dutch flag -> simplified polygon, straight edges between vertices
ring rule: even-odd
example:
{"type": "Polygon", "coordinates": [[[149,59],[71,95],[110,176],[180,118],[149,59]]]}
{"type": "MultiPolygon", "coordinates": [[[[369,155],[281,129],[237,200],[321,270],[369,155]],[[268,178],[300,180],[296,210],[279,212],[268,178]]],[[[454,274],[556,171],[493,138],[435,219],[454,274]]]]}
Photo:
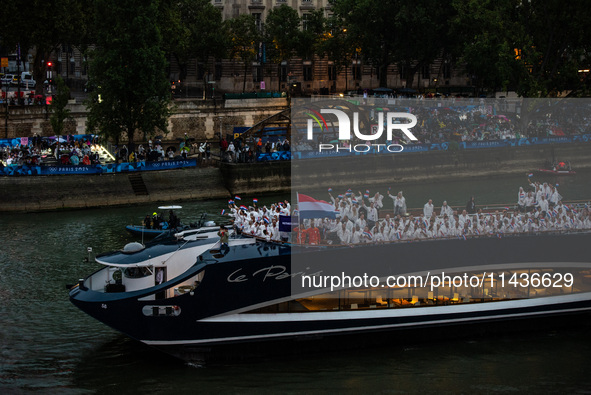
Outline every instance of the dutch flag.
{"type": "Polygon", "coordinates": [[[242,199],[237,195],[236,195],[234,199],[239,201],[240,200],[242,199]]]}
{"type": "Polygon", "coordinates": [[[221,214],[223,216],[225,213],[225,209],[222,209],[220,216],[221,214]]]}
{"type": "Polygon", "coordinates": [[[258,199],[253,199],[253,203],[258,203],[258,199]]]}
{"type": "Polygon", "coordinates": [[[247,211],[247,207],[243,205],[242,204],[239,208],[244,211],[247,211]]]}
{"type": "Polygon", "coordinates": [[[332,219],[336,219],[336,212],[331,204],[321,200],[317,200],[309,196],[297,193],[297,195],[300,218],[323,218],[327,217],[332,219]]]}

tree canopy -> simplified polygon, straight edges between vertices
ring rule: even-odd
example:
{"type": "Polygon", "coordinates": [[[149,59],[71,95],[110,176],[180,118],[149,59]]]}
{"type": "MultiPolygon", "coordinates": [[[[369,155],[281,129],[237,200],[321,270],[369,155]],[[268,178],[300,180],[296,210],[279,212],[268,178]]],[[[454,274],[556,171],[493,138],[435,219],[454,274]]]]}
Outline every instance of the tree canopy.
{"type": "Polygon", "coordinates": [[[133,145],[135,131],[139,130],[145,135],[153,135],[156,130],[166,131],[170,108],[170,86],[166,73],[166,61],[162,48],[161,37],[158,25],[158,2],[154,0],[130,0],[123,2],[115,0],[96,0],[96,48],[91,54],[90,83],[96,88],[92,93],[88,103],[89,112],[87,125],[90,130],[119,141],[121,134],[126,133],[128,142],[133,145]]]}
{"type": "Polygon", "coordinates": [[[251,63],[257,58],[259,46],[262,37],[254,19],[253,15],[240,15],[239,17],[231,19],[227,22],[230,36],[230,53],[233,58],[238,59],[243,62],[244,67],[243,86],[243,92],[245,91],[248,66],[251,63]]]}
{"type": "Polygon", "coordinates": [[[20,44],[21,52],[21,62],[26,62],[28,50],[35,48],[32,72],[37,83],[36,92],[41,95],[43,89],[43,82],[46,78],[46,70],[45,61],[49,59],[51,53],[57,49],[59,45],[64,43],[83,48],[90,41],[87,18],[90,14],[88,4],[91,0],[65,0],[53,1],[31,0],[16,0],[3,3],[0,15],[0,25],[2,29],[0,36],[0,43],[11,52],[16,52],[15,48],[20,44]],[[34,21],[29,23],[23,21],[34,21]]]}

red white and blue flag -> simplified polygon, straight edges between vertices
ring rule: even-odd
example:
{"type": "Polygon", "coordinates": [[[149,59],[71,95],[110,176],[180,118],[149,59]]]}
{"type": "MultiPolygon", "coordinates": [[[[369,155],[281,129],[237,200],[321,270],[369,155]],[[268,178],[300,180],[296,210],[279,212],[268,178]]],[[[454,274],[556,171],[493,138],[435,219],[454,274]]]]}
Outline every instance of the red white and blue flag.
{"type": "Polygon", "coordinates": [[[222,217],[225,213],[225,209],[222,209],[221,213],[222,217]]]}
{"type": "Polygon", "coordinates": [[[302,194],[298,194],[298,207],[300,215],[300,218],[329,218],[336,219],[336,212],[331,204],[321,200],[317,200],[309,196],[302,194]]]}
{"type": "Polygon", "coordinates": [[[253,199],[253,203],[258,203],[258,199],[253,199]]]}
{"type": "Polygon", "coordinates": [[[241,200],[241,199],[237,194],[234,199],[237,200],[241,200]]]}

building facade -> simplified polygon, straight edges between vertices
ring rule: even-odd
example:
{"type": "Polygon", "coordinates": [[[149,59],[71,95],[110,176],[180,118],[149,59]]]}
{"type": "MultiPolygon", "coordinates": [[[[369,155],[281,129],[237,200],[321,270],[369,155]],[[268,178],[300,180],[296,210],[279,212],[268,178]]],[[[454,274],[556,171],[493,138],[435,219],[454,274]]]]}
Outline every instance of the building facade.
{"type": "MultiPolygon", "coordinates": [[[[190,61],[187,68],[187,75],[184,81],[179,80],[180,70],[173,56],[169,57],[169,75],[175,89],[175,97],[205,97],[219,96],[224,93],[259,92],[288,92],[306,95],[316,94],[323,95],[362,91],[380,87],[377,69],[361,57],[351,59],[350,64],[337,70],[333,62],[325,58],[302,59],[296,57],[278,64],[264,61],[261,47],[258,60],[246,65],[239,59],[209,59],[206,64],[197,60],[190,61]]],[[[408,92],[455,94],[472,94],[472,80],[465,72],[462,66],[443,59],[438,59],[431,64],[424,66],[415,73],[412,85],[408,86],[403,72],[398,65],[392,64],[387,68],[387,88],[404,89],[408,92]]],[[[329,0],[211,0],[212,4],[221,12],[224,21],[245,14],[252,15],[263,30],[267,15],[275,8],[286,5],[296,10],[305,25],[306,16],[312,11],[322,9],[326,17],[330,17],[332,13],[329,0]]],[[[82,53],[75,48],[63,45],[54,56],[55,72],[79,88],[83,87],[84,83],[87,78],[87,62],[82,53]]]]}

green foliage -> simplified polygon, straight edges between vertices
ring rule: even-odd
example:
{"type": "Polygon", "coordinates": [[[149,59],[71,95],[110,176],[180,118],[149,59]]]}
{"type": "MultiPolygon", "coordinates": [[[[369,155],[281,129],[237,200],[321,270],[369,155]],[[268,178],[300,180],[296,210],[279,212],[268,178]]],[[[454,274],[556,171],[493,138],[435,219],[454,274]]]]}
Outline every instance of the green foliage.
{"type": "Polygon", "coordinates": [[[312,59],[314,55],[321,55],[323,52],[323,43],[328,39],[328,21],[324,16],[324,9],[316,9],[306,14],[305,25],[303,27],[304,21],[302,18],[302,31],[298,34],[300,35],[297,52],[302,57],[306,59],[312,59]]]}
{"type": "Polygon", "coordinates": [[[585,82],[578,73],[579,68],[588,68],[591,61],[591,41],[588,37],[591,32],[591,12],[587,2],[583,0],[564,1],[558,0],[533,0],[529,1],[511,0],[469,0],[454,0],[454,6],[459,12],[454,24],[462,43],[461,54],[469,73],[477,77],[476,82],[480,88],[491,90],[516,90],[521,96],[534,97],[554,96],[565,90],[580,91],[586,89],[585,82]]]}
{"type": "Polygon", "coordinates": [[[221,58],[227,55],[229,44],[228,33],[222,21],[221,12],[211,4],[210,0],[179,0],[174,2],[160,1],[159,12],[159,19],[154,22],[159,24],[163,39],[162,41],[164,51],[173,55],[177,60],[181,69],[181,80],[185,79],[187,71],[187,65],[191,59],[197,59],[206,64],[209,57],[221,58]]]}
{"type": "Polygon", "coordinates": [[[300,19],[297,11],[283,3],[280,7],[275,8],[270,11],[266,19],[265,32],[267,47],[267,51],[268,55],[272,61],[278,63],[284,60],[289,60],[294,54],[299,47],[300,29],[300,19]]]}
{"type": "Polygon", "coordinates": [[[153,135],[157,129],[166,132],[170,108],[170,87],[166,73],[166,62],[162,48],[161,38],[157,22],[157,1],[133,0],[122,2],[115,0],[96,0],[96,30],[97,48],[91,54],[90,83],[96,87],[87,103],[89,111],[87,129],[118,141],[122,133],[126,133],[128,141],[132,144],[135,130],[141,130],[144,135],[153,135]]]}
{"type": "Polygon", "coordinates": [[[230,46],[230,53],[233,58],[238,59],[243,62],[244,66],[243,93],[245,92],[246,81],[247,77],[248,65],[254,61],[257,57],[258,47],[262,38],[253,15],[241,15],[238,17],[227,21],[227,23],[231,45],[230,46]]]}
{"type": "Polygon", "coordinates": [[[20,43],[22,62],[26,61],[28,50],[35,48],[33,63],[33,74],[37,83],[36,92],[41,95],[46,70],[43,61],[48,59],[51,53],[62,43],[67,43],[78,46],[89,41],[87,20],[86,16],[91,14],[86,8],[86,3],[92,0],[58,0],[54,1],[32,0],[14,0],[2,3],[0,15],[0,25],[3,29],[0,35],[1,45],[15,52],[16,46],[20,43]]]}
{"type": "Polygon", "coordinates": [[[60,76],[57,76],[56,81],[56,93],[53,97],[50,108],[52,113],[50,117],[50,123],[55,135],[63,135],[64,123],[70,116],[71,111],[67,107],[68,101],[70,98],[70,90],[60,76]]]}
{"type": "Polygon", "coordinates": [[[447,21],[453,12],[449,0],[417,0],[413,1],[393,0],[376,1],[372,0],[334,0],[333,7],[335,17],[334,26],[341,26],[341,31],[346,33],[347,38],[343,39],[341,34],[332,30],[337,44],[342,43],[347,45],[345,52],[369,62],[380,70],[380,85],[386,86],[388,66],[396,62],[404,66],[408,86],[412,85],[413,77],[419,67],[429,64],[447,52],[452,42],[447,21]]]}

